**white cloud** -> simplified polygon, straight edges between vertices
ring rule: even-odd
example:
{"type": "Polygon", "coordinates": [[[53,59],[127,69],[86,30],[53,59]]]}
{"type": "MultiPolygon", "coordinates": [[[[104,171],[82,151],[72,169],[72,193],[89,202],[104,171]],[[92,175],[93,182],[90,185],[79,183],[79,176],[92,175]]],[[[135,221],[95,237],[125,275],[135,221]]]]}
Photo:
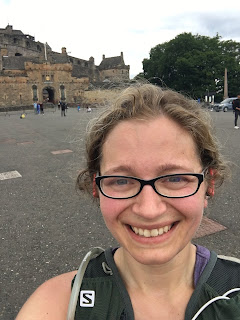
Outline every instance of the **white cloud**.
{"type": "Polygon", "coordinates": [[[103,0],[81,1],[69,0],[64,3],[54,0],[42,0],[40,4],[33,0],[0,0],[0,28],[5,28],[8,23],[14,28],[34,36],[36,41],[47,42],[54,51],[61,52],[61,47],[65,46],[69,54],[84,59],[94,56],[96,65],[100,63],[104,53],[107,57],[120,55],[123,50],[125,63],[130,65],[130,72],[132,76],[142,71],[142,60],[149,57],[150,49],[156,45],[172,39],[182,32],[189,32],[213,37],[217,32],[225,39],[240,41],[240,32],[239,15],[240,3],[230,0],[220,5],[219,0],[209,1],[203,0],[199,3],[187,0],[176,2],[168,1],[163,6],[159,0],[150,0],[146,2],[140,2],[136,0],[116,2],[111,0],[103,0]]]}

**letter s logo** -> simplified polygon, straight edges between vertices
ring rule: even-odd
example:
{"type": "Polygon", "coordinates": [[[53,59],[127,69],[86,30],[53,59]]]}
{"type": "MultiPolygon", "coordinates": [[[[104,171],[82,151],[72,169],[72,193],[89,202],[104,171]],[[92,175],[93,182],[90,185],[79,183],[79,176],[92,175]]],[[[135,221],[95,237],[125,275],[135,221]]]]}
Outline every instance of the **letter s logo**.
{"type": "Polygon", "coordinates": [[[94,307],[95,299],[95,291],[89,290],[81,290],[80,293],[80,307],[94,307]]]}

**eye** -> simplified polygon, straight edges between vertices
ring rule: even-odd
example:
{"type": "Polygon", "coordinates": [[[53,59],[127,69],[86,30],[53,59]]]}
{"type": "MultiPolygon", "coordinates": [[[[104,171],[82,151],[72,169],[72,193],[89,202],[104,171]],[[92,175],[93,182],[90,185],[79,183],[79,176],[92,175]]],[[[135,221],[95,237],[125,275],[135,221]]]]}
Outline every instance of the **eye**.
{"type": "Polygon", "coordinates": [[[185,180],[183,176],[173,176],[168,178],[165,180],[169,182],[176,183],[183,182],[185,180]]]}
{"type": "Polygon", "coordinates": [[[120,177],[107,177],[109,178],[104,178],[102,182],[106,185],[111,186],[119,187],[121,186],[125,186],[129,184],[130,182],[128,178],[120,177]]]}
{"type": "Polygon", "coordinates": [[[122,178],[120,179],[116,179],[115,182],[117,185],[125,185],[129,183],[129,180],[127,179],[122,178]]]}
{"type": "Polygon", "coordinates": [[[175,175],[173,176],[168,176],[161,178],[157,181],[157,186],[158,184],[161,189],[163,187],[168,188],[183,188],[192,184],[193,182],[194,184],[197,180],[196,177],[194,177],[190,175],[175,175]]]}
{"type": "Polygon", "coordinates": [[[138,184],[138,182],[133,179],[126,177],[119,177],[111,176],[113,177],[108,177],[103,179],[102,182],[102,186],[109,188],[116,189],[122,189],[131,188],[138,184]]]}

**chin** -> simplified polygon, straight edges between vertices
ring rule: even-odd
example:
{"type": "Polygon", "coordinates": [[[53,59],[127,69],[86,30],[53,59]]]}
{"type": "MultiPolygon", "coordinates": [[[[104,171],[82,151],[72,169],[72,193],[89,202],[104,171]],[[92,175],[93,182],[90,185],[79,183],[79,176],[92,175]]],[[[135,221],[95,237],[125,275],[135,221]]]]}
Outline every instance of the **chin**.
{"type": "Polygon", "coordinates": [[[154,249],[152,250],[148,248],[147,249],[139,250],[139,252],[136,252],[127,250],[128,252],[134,260],[141,264],[146,265],[152,266],[155,265],[163,265],[171,261],[178,254],[176,253],[170,252],[163,249],[154,249]]]}

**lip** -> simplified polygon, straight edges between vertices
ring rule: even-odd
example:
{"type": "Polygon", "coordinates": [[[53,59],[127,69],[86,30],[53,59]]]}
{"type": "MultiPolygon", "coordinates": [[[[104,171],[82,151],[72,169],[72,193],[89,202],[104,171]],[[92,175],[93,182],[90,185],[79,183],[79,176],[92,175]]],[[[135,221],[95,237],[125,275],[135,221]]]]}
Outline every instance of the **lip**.
{"type": "MultiPolygon", "coordinates": [[[[130,225],[127,225],[126,224],[128,233],[133,240],[139,243],[144,244],[156,244],[164,242],[171,238],[176,229],[179,222],[178,221],[171,224],[167,224],[170,225],[172,225],[171,229],[166,233],[164,233],[155,237],[145,237],[137,235],[132,229],[130,225]]],[[[143,227],[137,227],[139,228],[151,230],[156,228],[153,227],[149,228],[143,227]]],[[[166,227],[166,224],[165,225],[166,227]]],[[[158,227],[159,229],[159,226],[158,227]]]]}

